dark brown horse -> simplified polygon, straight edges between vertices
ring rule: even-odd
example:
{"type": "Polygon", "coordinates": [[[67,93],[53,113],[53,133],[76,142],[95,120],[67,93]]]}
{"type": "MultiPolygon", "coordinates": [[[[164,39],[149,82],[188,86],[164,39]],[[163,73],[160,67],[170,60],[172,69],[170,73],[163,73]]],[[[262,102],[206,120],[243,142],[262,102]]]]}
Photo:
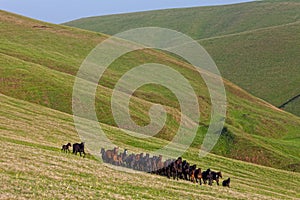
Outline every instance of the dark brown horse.
{"type": "Polygon", "coordinates": [[[212,171],[212,180],[214,180],[218,183],[216,184],[219,185],[219,179],[222,178],[222,174],[221,171],[217,172],[212,171]]]}
{"type": "Polygon", "coordinates": [[[175,179],[175,177],[178,181],[180,176],[181,178],[182,172],[182,159],[180,156],[177,160],[172,163],[171,164],[172,168],[171,166],[171,172],[173,176],[174,181],[175,179]]]}
{"type": "Polygon", "coordinates": [[[208,184],[211,185],[212,185],[212,171],[210,169],[206,169],[208,170],[202,172],[202,179],[205,185],[207,182],[208,181],[209,181],[208,184]]]}
{"type": "Polygon", "coordinates": [[[115,161],[117,161],[117,157],[119,148],[117,147],[116,147],[112,150],[107,150],[105,153],[106,162],[111,163],[109,164],[114,164],[115,161]]]}
{"type": "Polygon", "coordinates": [[[65,145],[62,145],[62,147],[61,151],[65,152],[66,153],[70,153],[69,147],[71,147],[71,143],[69,143],[65,145]]]}
{"type": "Polygon", "coordinates": [[[80,142],[82,143],[77,143],[73,144],[73,154],[77,155],[78,152],[80,155],[81,157],[83,152],[83,156],[84,158],[86,154],[84,150],[84,142],[80,142]]]}
{"type": "Polygon", "coordinates": [[[197,166],[195,165],[193,165],[189,167],[189,172],[188,170],[189,176],[189,180],[194,183],[196,182],[196,179],[195,174],[197,166]]]}
{"type": "Polygon", "coordinates": [[[199,168],[195,170],[194,174],[196,183],[198,183],[198,181],[200,181],[200,185],[202,185],[202,181],[201,178],[202,180],[202,175],[201,168],[199,168]]]}

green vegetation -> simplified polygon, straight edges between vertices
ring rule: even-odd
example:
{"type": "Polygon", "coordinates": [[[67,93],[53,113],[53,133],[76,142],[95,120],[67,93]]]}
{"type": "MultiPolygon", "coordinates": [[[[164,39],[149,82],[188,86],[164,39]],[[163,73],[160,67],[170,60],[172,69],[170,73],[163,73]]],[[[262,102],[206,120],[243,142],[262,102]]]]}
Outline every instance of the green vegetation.
{"type": "MultiPolygon", "coordinates": [[[[71,114],[72,90],[75,75],[82,61],[87,55],[98,43],[107,37],[104,35],[77,29],[54,25],[32,20],[1,11],[1,27],[2,33],[0,55],[1,69],[0,92],[5,95],[37,104],[66,113],[71,114]]],[[[269,104],[254,97],[229,82],[225,81],[228,100],[228,113],[226,123],[227,130],[213,150],[215,154],[273,167],[299,171],[299,137],[300,119],[292,115],[279,110],[269,104]]],[[[184,62],[163,53],[152,50],[143,50],[129,53],[116,60],[105,73],[98,88],[96,105],[98,120],[105,125],[117,127],[111,113],[110,100],[114,85],[124,72],[133,67],[141,64],[154,62],[168,65],[183,74],[191,83],[199,97],[199,101],[201,113],[201,125],[192,146],[199,148],[202,143],[203,137],[207,130],[210,117],[210,99],[206,86],[201,78],[184,62]]],[[[148,111],[153,103],[159,103],[165,106],[168,113],[168,121],[160,133],[155,136],[158,138],[168,140],[172,139],[178,127],[180,112],[178,104],[174,96],[169,90],[153,85],[146,85],[135,92],[135,96],[131,100],[131,116],[139,124],[145,125],[149,123],[148,111]]],[[[139,148],[144,146],[125,139],[127,146],[139,148]]],[[[164,144],[154,145],[150,143],[144,147],[148,150],[158,148],[164,144]]],[[[123,134],[119,133],[115,137],[128,138],[123,134]]]]}
{"type": "Polygon", "coordinates": [[[2,149],[0,153],[0,175],[2,186],[0,199],[31,198],[29,199],[77,198],[152,199],[180,198],[195,199],[209,198],[242,199],[285,199],[300,198],[298,184],[300,180],[299,132],[300,126],[300,119],[254,97],[228,81],[224,81],[228,99],[228,111],[226,125],[219,141],[210,155],[199,160],[198,152],[210,120],[210,97],[204,82],[188,64],[175,57],[153,50],[136,51],[124,55],[113,63],[105,73],[98,86],[96,106],[98,119],[108,138],[121,147],[128,148],[130,152],[145,152],[160,148],[168,143],[178,128],[180,109],[175,97],[168,89],[155,85],[146,85],[138,89],[131,100],[130,108],[132,118],[139,124],[145,125],[149,122],[148,109],[155,103],[163,104],[168,113],[168,120],[162,131],[153,138],[145,140],[128,135],[118,128],[111,113],[110,102],[113,88],[117,81],[127,70],[144,63],[154,62],[167,65],[180,72],[188,79],[198,95],[201,113],[201,121],[197,136],[192,145],[182,157],[204,169],[210,167],[214,170],[222,170],[224,177],[232,177],[231,188],[201,186],[183,181],[175,181],[149,174],[130,174],[113,170],[103,165],[96,159],[90,155],[85,159],[61,153],[59,148],[63,143],[80,141],[75,129],[72,116],[72,92],[75,76],[82,61],[97,44],[105,39],[106,35],[63,26],[49,24],[1,11],[0,16],[1,23],[0,70],[0,141],[2,149]],[[273,168],[256,165],[257,164],[274,167],[273,168]]]}
{"type": "MultiPolygon", "coordinates": [[[[106,16],[86,18],[65,23],[65,25],[77,27],[89,30],[112,34],[118,33],[129,29],[150,26],[155,26],[168,28],[180,31],[199,41],[213,57],[223,77],[236,84],[252,94],[267,101],[276,106],[279,106],[291,98],[299,94],[300,76],[299,60],[300,54],[300,37],[299,33],[300,25],[300,0],[286,1],[282,0],[280,1],[260,1],[231,5],[222,6],[174,9],[106,16]]],[[[285,110],[297,115],[300,115],[299,105],[291,105],[285,110]]]]}
{"type": "MultiPolygon", "coordinates": [[[[0,199],[68,199],[72,198],[81,199],[93,198],[116,199],[183,199],[214,199],[218,198],[227,199],[293,199],[300,198],[299,182],[300,178],[299,173],[283,171],[217,156],[212,154],[199,160],[197,156],[197,149],[191,148],[183,157],[204,169],[210,167],[214,170],[222,170],[224,178],[231,177],[231,188],[225,188],[221,186],[200,186],[184,181],[176,181],[154,175],[144,173],[132,174],[110,169],[95,159],[89,158],[84,159],[73,155],[60,152],[60,146],[68,141],[73,143],[80,141],[74,128],[72,115],[67,114],[38,105],[15,99],[4,95],[0,95],[1,118],[0,123],[0,144],[2,148],[0,155],[0,176],[2,187],[0,194],[0,199]]],[[[123,142],[144,146],[145,141],[132,138],[113,137],[115,143],[127,146],[123,142]]],[[[103,124],[105,130],[109,136],[120,135],[118,129],[103,124]]],[[[153,145],[164,144],[168,142],[160,139],[153,139],[148,144],[153,145]]],[[[141,152],[145,149],[130,147],[130,152],[141,152]]]]}

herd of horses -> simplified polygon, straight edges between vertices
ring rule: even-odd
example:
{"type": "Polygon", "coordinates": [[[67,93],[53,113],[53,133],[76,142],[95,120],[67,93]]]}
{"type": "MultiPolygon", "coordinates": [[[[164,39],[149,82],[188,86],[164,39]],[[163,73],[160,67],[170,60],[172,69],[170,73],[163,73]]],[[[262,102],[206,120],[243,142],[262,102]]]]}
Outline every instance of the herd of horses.
{"type": "MultiPolygon", "coordinates": [[[[204,184],[212,185],[214,181],[219,185],[219,181],[223,178],[221,172],[216,172],[209,169],[203,171],[195,165],[191,164],[185,160],[180,157],[176,159],[170,159],[163,161],[163,156],[154,156],[150,157],[148,153],[144,155],[144,153],[136,154],[128,154],[128,150],[126,148],[123,152],[119,153],[119,148],[115,147],[114,149],[110,150],[105,150],[103,147],[100,152],[103,162],[118,166],[125,167],[135,170],[142,171],[167,177],[179,180],[180,179],[190,181],[194,183],[198,183],[202,186],[202,180],[204,184]]],[[[84,143],[74,143],[73,146],[73,154],[80,153],[80,157],[83,153],[83,156],[85,156],[84,143]]],[[[62,146],[62,151],[66,152],[70,152],[69,147],[71,147],[70,143],[62,146]]],[[[222,186],[230,187],[230,177],[222,182],[222,186]]]]}

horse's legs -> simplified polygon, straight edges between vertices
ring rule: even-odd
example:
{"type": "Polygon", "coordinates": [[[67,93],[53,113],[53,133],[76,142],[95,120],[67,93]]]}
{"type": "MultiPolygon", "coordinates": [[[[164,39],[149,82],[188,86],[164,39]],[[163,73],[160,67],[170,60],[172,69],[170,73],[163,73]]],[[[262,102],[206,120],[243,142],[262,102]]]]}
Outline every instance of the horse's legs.
{"type": "Polygon", "coordinates": [[[212,186],[212,181],[213,181],[210,177],[209,181],[209,185],[212,186]]]}
{"type": "Polygon", "coordinates": [[[176,175],[177,177],[177,172],[175,171],[173,174],[173,178],[175,181],[176,175]]]}

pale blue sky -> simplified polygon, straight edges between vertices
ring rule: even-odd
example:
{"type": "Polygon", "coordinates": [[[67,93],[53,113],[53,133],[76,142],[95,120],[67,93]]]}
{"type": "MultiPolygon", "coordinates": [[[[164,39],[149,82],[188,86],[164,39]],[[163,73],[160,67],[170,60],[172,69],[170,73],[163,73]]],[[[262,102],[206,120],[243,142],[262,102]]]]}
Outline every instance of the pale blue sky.
{"type": "Polygon", "coordinates": [[[60,23],[84,17],[93,16],[122,13],[161,9],[172,8],[190,7],[211,5],[230,4],[242,2],[248,2],[252,0],[0,0],[0,6],[1,10],[5,10],[33,18],[53,23],[60,23]]]}

